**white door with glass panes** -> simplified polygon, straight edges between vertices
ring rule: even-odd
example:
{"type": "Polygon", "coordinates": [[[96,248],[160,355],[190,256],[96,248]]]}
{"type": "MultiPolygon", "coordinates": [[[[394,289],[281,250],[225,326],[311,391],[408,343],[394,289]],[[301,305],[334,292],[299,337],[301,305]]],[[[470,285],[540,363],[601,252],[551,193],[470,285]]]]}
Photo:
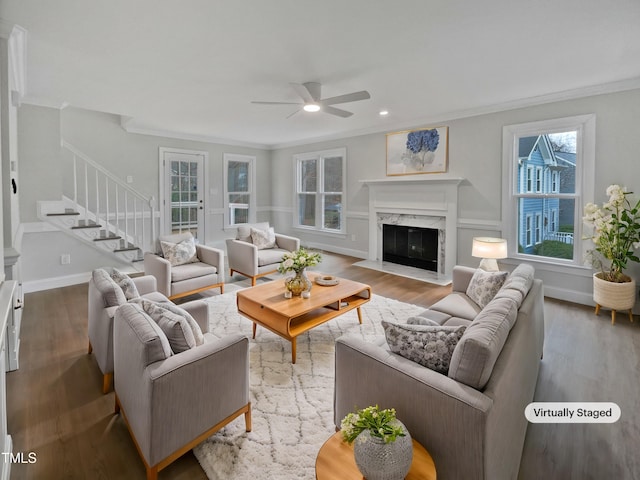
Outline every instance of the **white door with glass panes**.
{"type": "Polygon", "coordinates": [[[161,169],[163,173],[161,195],[161,204],[163,208],[164,233],[178,233],[191,232],[200,242],[204,242],[204,222],[205,216],[204,193],[204,167],[208,154],[204,152],[191,151],[175,149],[160,148],[161,169]]]}

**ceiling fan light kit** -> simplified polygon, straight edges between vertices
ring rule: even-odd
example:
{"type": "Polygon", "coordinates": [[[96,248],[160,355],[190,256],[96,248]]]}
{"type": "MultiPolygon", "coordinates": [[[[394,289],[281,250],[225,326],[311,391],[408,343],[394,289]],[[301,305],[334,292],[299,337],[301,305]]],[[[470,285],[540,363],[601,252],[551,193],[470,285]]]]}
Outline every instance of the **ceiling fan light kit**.
{"type": "MultiPolygon", "coordinates": [[[[339,104],[369,99],[371,95],[366,91],[360,91],[328,98],[324,99],[321,98],[321,84],[316,82],[307,82],[302,84],[292,83],[290,84],[301,98],[304,102],[280,102],[256,101],[250,102],[255,104],[278,105],[301,105],[303,110],[307,112],[316,112],[320,111],[344,118],[350,117],[354,113],[331,106],[339,104]]],[[[291,117],[300,110],[296,110],[286,118],[291,117]]]]}

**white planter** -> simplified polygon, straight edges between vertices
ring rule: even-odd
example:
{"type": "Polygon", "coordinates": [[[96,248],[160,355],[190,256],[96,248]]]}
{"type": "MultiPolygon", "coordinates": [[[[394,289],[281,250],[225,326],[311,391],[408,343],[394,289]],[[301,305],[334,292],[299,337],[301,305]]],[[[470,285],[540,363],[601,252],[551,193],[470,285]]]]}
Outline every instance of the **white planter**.
{"type": "Polygon", "coordinates": [[[599,278],[596,273],[593,276],[593,299],[597,305],[614,310],[631,310],[635,304],[636,298],[636,282],[631,277],[629,282],[619,283],[606,281],[599,278]]]}

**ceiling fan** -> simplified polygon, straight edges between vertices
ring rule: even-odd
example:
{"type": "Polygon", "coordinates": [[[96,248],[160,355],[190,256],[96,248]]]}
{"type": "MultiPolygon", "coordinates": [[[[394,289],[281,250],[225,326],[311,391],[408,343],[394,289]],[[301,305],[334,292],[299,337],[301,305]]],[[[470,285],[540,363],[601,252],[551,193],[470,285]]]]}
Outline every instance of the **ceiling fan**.
{"type": "Polygon", "coordinates": [[[257,104],[278,105],[301,105],[303,109],[298,109],[286,117],[289,118],[302,110],[309,112],[315,112],[320,111],[345,118],[353,115],[353,113],[339,108],[333,107],[332,105],[370,99],[370,94],[366,91],[360,91],[328,98],[324,99],[321,98],[321,84],[316,82],[307,82],[302,84],[292,83],[290,84],[301,98],[304,102],[278,102],[252,101],[251,103],[257,104]]]}

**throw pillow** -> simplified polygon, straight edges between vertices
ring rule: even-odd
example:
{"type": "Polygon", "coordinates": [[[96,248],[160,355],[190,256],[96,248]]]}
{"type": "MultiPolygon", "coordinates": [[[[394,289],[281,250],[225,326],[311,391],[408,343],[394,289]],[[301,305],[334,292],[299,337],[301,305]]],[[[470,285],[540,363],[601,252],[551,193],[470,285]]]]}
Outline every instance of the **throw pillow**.
{"type": "Polygon", "coordinates": [[[140,297],[139,293],[135,284],[131,278],[126,274],[120,271],[115,268],[114,267],[111,273],[111,277],[115,282],[122,290],[127,300],[129,300],[140,297]]]}
{"type": "Polygon", "coordinates": [[[258,250],[267,249],[275,247],[276,243],[275,232],[273,227],[270,227],[266,230],[262,230],[251,228],[251,235],[252,243],[256,246],[258,250]]]}
{"type": "Polygon", "coordinates": [[[161,305],[145,299],[139,299],[134,303],[139,303],[145,313],[155,321],[167,338],[172,351],[177,354],[190,349],[196,346],[196,341],[191,326],[186,318],[169,310],[165,305],[161,305]]]}
{"type": "Polygon", "coordinates": [[[391,351],[419,364],[444,375],[448,373],[450,361],[455,347],[466,329],[464,325],[455,327],[418,325],[398,324],[382,321],[386,339],[391,351]]]}
{"type": "Polygon", "coordinates": [[[199,261],[196,254],[196,248],[194,238],[190,238],[176,244],[163,241],[160,242],[164,258],[170,262],[172,266],[178,266],[184,264],[193,263],[199,261]]]}
{"type": "Polygon", "coordinates": [[[500,289],[508,276],[508,272],[488,272],[478,268],[474,273],[471,279],[466,292],[467,296],[482,308],[484,308],[494,297],[500,289]]]}
{"type": "Polygon", "coordinates": [[[410,317],[408,318],[406,323],[409,325],[413,325],[434,326],[441,326],[439,323],[433,320],[424,317],[418,316],[413,316],[415,317],[410,317]]]}
{"type": "Polygon", "coordinates": [[[106,307],[110,307],[119,306],[126,303],[127,301],[123,291],[111,277],[107,271],[103,269],[97,269],[92,272],[92,279],[97,289],[102,296],[106,307]]]}

